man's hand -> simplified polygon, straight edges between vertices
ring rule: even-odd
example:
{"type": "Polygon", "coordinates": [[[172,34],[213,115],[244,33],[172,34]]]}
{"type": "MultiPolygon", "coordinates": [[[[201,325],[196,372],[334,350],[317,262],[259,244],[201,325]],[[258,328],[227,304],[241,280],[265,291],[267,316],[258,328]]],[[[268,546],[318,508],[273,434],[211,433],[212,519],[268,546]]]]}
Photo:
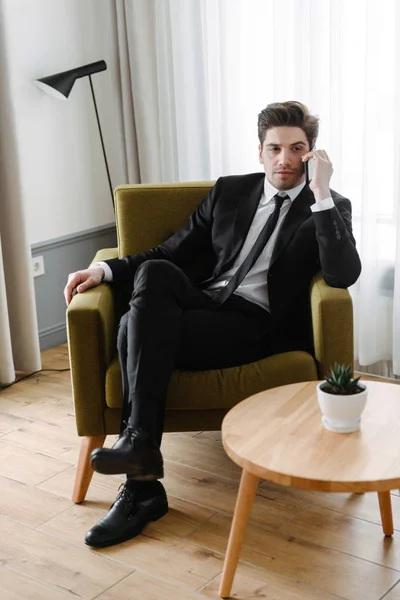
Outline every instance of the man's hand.
{"type": "Polygon", "coordinates": [[[309,152],[302,157],[302,161],[305,162],[312,158],[315,160],[315,167],[313,176],[310,182],[310,188],[314,194],[316,202],[324,199],[330,197],[329,183],[333,172],[332,164],[327,154],[324,150],[315,150],[309,152]]]}
{"type": "Polygon", "coordinates": [[[104,269],[100,266],[93,266],[91,268],[73,273],[69,275],[67,284],[64,290],[64,295],[67,307],[70,303],[73,295],[73,291],[76,290],[79,294],[90,288],[98,285],[102,282],[104,275],[104,269]]]}

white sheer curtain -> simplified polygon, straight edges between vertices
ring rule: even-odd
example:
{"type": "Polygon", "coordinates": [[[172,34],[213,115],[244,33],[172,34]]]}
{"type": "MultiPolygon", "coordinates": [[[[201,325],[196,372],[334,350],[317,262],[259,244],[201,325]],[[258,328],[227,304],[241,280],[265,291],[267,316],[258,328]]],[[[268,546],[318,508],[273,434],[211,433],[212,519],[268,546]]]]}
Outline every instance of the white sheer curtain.
{"type": "Polygon", "coordinates": [[[257,114],[269,102],[294,99],[304,102],[321,120],[318,147],[327,149],[334,165],[332,187],[352,200],[355,233],[363,264],[363,274],[351,291],[354,301],[357,366],[381,374],[400,374],[400,284],[399,203],[400,185],[399,152],[400,128],[397,110],[400,105],[399,78],[400,69],[399,10],[395,0],[238,0],[117,0],[116,5],[121,57],[121,75],[128,140],[132,138],[132,121],[136,129],[141,181],[177,181],[215,178],[225,174],[251,172],[260,169],[257,159],[257,114]]]}

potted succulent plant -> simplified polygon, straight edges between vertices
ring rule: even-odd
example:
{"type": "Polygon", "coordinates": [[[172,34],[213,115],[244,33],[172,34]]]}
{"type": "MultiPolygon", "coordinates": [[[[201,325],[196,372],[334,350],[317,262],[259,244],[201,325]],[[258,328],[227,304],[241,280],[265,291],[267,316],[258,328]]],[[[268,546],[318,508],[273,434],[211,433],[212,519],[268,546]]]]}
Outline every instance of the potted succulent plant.
{"type": "Polygon", "coordinates": [[[317,385],[317,398],[322,414],[322,421],[324,425],[328,430],[340,433],[348,433],[356,431],[360,428],[361,416],[366,404],[368,390],[364,383],[360,383],[360,377],[354,378],[351,366],[335,363],[330,369],[325,380],[317,385]]]}

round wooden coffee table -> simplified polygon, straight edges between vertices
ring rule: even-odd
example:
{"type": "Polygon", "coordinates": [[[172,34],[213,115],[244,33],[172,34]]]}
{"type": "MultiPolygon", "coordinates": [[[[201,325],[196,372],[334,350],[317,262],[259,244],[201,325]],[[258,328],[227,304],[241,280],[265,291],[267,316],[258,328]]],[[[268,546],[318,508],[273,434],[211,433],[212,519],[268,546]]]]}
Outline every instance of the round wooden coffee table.
{"type": "Polygon", "coordinates": [[[332,492],[378,492],[383,531],[386,536],[393,535],[393,525],[390,490],[400,488],[400,385],[373,381],[366,381],[369,391],[360,431],[348,434],[333,433],[325,429],[321,421],[321,414],[316,397],[316,386],[318,381],[293,384],[271,389],[248,398],[237,405],[225,416],[222,426],[222,439],[225,450],[231,459],[243,468],[227,549],[219,592],[222,598],[229,598],[248,520],[260,478],[283,485],[312,490],[332,492]]]}

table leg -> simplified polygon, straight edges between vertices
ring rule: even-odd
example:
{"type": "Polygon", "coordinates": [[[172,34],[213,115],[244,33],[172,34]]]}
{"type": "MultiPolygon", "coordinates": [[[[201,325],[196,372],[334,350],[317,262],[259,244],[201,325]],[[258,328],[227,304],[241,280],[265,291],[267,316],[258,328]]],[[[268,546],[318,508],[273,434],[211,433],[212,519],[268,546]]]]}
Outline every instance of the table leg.
{"type": "Polygon", "coordinates": [[[383,531],[386,536],[392,536],[394,532],[391,501],[390,490],[385,492],[378,492],[378,495],[380,510],[383,531]]]}
{"type": "Polygon", "coordinates": [[[219,591],[220,598],[229,598],[236,569],[240,554],[241,548],[249,517],[254,500],[259,478],[246,470],[243,470],[231,528],[219,591]]]}

